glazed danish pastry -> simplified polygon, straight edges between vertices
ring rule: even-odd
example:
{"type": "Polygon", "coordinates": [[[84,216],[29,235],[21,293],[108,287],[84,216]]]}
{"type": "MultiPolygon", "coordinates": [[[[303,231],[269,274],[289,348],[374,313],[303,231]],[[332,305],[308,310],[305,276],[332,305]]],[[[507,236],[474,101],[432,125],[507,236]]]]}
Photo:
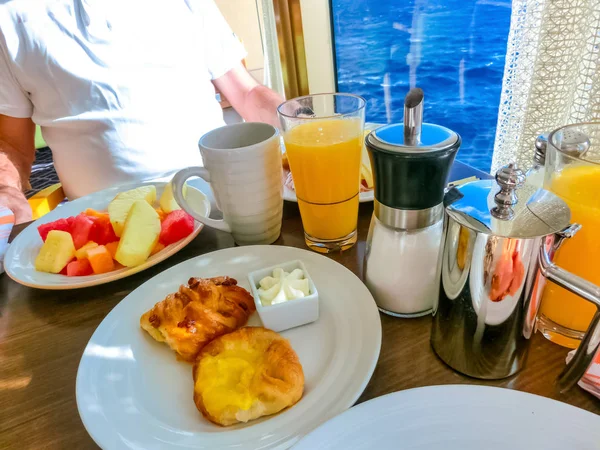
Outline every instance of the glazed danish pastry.
{"type": "Polygon", "coordinates": [[[216,337],[229,333],[245,325],[249,317],[256,309],[252,295],[243,288],[238,286],[235,279],[227,277],[208,278],[190,278],[187,285],[180,286],[179,291],[169,295],[140,317],[140,325],[145,330],[155,339],[160,342],[165,342],[183,359],[190,362],[194,361],[196,356],[203,347],[216,337]]]}
{"type": "Polygon", "coordinates": [[[194,401],[199,411],[209,420],[217,424],[225,426],[241,422],[247,422],[262,416],[274,414],[298,402],[302,396],[304,387],[304,373],[298,357],[288,341],[275,332],[261,327],[245,327],[216,339],[202,349],[194,365],[193,373],[194,381],[194,401]]]}

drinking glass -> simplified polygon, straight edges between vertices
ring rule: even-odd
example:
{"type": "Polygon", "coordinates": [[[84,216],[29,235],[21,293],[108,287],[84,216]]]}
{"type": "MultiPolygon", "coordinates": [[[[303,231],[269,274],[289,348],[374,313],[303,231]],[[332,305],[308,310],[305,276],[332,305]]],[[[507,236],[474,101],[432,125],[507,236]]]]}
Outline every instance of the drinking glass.
{"type": "Polygon", "coordinates": [[[359,202],[359,183],[366,101],[361,97],[349,94],[317,94],[297,98],[283,103],[278,109],[285,144],[305,234],[305,241],[309,248],[324,253],[350,248],[355,244],[359,202]]]}
{"type": "MultiPolygon", "coordinates": [[[[561,197],[571,209],[571,222],[581,224],[582,228],[573,238],[567,239],[557,252],[553,261],[559,266],[595,284],[600,286],[600,271],[597,266],[600,252],[600,123],[582,123],[562,127],[550,134],[547,147],[544,187],[561,197]]],[[[596,310],[595,306],[576,295],[549,281],[544,289],[537,326],[544,336],[557,344],[573,348],[577,347],[596,310]]]]}

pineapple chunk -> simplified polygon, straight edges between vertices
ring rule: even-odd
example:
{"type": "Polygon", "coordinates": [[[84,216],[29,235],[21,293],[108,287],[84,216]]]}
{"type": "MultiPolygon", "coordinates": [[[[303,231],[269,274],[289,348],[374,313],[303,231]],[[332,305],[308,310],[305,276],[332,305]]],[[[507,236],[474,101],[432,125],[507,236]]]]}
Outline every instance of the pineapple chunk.
{"type": "Polygon", "coordinates": [[[58,274],[75,256],[75,248],[71,234],[65,231],[53,230],[48,233],[46,240],[41,248],[35,261],[35,269],[39,271],[58,274]]]}
{"type": "MultiPolygon", "coordinates": [[[[169,213],[175,210],[180,210],[181,208],[176,201],[173,194],[173,187],[170,181],[165,187],[159,201],[159,204],[162,210],[168,214],[169,213]]],[[[187,184],[184,184],[182,191],[183,195],[187,200],[187,184]]]]}
{"type": "Polygon", "coordinates": [[[131,190],[119,193],[108,205],[108,211],[111,223],[115,233],[119,238],[122,234],[128,214],[134,202],[142,199],[151,205],[156,201],[156,187],[153,185],[147,185],[131,190]]]}
{"type": "Polygon", "coordinates": [[[144,200],[139,200],[134,203],[129,212],[115,256],[116,261],[124,266],[131,267],[139,265],[146,261],[157,242],[161,231],[161,223],[158,214],[150,204],[144,200]]]}

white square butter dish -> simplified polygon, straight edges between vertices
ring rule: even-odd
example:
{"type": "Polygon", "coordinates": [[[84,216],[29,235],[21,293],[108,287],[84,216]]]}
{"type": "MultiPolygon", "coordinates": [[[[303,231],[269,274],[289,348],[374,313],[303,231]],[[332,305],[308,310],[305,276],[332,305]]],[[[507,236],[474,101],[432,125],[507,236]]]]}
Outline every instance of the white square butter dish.
{"type": "Polygon", "coordinates": [[[257,311],[263,323],[263,326],[277,332],[282,331],[316,321],[319,316],[319,311],[318,292],[304,264],[300,260],[295,260],[252,272],[248,276],[257,311]],[[308,279],[309,289],[309,295],[304,297],[269,305],[263,305],[258,292],[261,280],[266,277],[272,276],[275,269],[281,269],[286,272],[290,273],[297,269],[303,270],[304,278],[308,279]]]}

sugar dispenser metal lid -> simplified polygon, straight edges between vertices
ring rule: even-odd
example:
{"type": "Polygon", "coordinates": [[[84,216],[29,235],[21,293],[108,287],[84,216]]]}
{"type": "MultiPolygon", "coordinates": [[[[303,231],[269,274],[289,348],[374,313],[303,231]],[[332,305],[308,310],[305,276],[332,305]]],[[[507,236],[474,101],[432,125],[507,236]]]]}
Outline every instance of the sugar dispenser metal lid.
{"type": "MultiPolygon", "coordinates": [[[[445,127],[422,122],[423,100],[423,91],[417,88],[410,91],[405,100],[404,124],[392,124],[379,128],[368,135],[366,139],[366,146],[369,151],[373,170],[375,206],[377,216],[381,219],[387,216],[399,215],[399,213],[389,212],[388,209],[412,211],[421,211],[436,207],[441,204],[450,168],[461,143],[460,135],[445,127]]],[[[426,227],[429,221],[409,221],[405,222],[408,229],[426,227]]],[[[435,208],[440,211],[436,214],[436,220],[441,217],[441,208],[435,208]]],[[[416,216],[416,213],[403,216],[416,216]]]]}

